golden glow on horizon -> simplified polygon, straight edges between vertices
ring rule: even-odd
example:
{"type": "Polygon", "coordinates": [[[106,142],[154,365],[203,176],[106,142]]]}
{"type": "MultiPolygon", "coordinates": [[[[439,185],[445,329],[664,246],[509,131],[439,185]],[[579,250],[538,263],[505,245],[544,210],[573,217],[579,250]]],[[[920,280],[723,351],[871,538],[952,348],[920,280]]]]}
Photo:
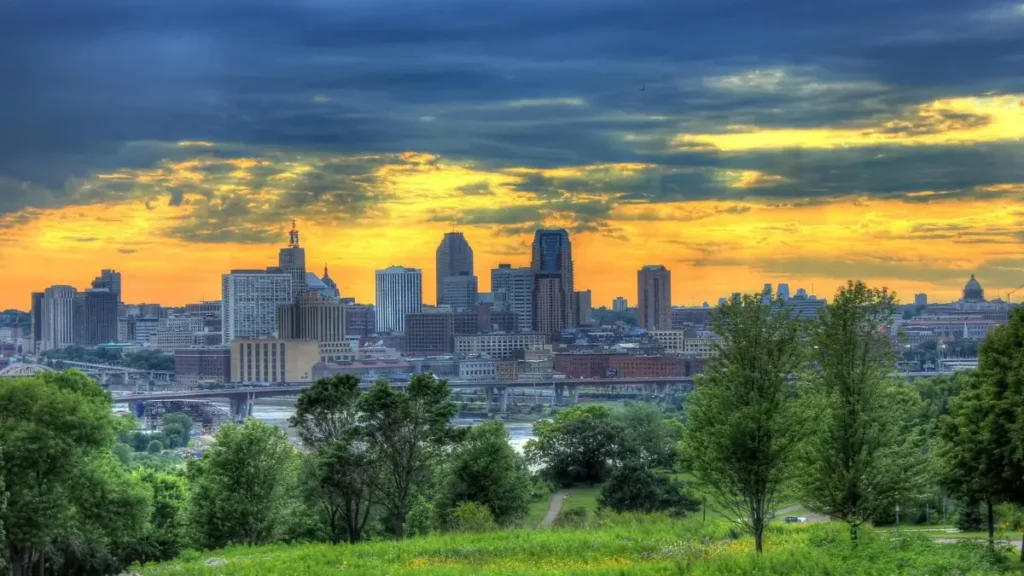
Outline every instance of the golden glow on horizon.
{"type": "MultiPolygon", "coordinates": [[[[201,157],[175,162],[165,161],[150,169],[121,169],[82,181],[82,193],[99,194],[104,186],[132,184],[127,197],[38,212],[24,224],[0,226],[0,261],[6,276],[0,287],[0,306],[26,308],[30,292],[56,283],[85,287],[102,267],[123,272],[126,301],[176,304],[219,297],[219,275],[234,268],[274,265],[292,216],[298,220],[309,270],[319,273],[326,262],[344,295],[372,302],[374,270],[393,264],[424,268],[424,301],[433,302],[434,251],[443,233],[458,225],[473,246],[482,290],[489,290],[489,269],[502,262],[528,266],[532,233],[458,222],[458,215],[471,208],[502,214],[513,209],[538,209],[544,226],[575,226],[571,207],[554,209],[538,195],[514,189],[530,177],[571,180],[585,177],[593,191],[573,194],[572,201],[597,200],[612,202],[604,231],[572,234],[578,288],[593,290],[595,305],[606,305],[619,294],[635,302],[635,271],[645,264],[662,263],[673,271],[673,303],[693,306],[736,291],[755,291],[765,282],[788,282],[793,290],[801,286],[827,297],[845,280],[854,277],[893,288],[907,301],[916,292],[926,292],[934,299],[955,299],[969,271],[1004,260],[1012,267],[1000,279],[978,275],[992,297],[1011,286],[1006,278],[1024,276],[1018,235],[1024,228],[1016,202],[945,200],[917,203],[852,198],[814,206],[771,206],[744,201],[704,201],[657,203],[613,202],[601,184],[651,168],[643,163],[575,166],[543,170],[520,168],[491,172],[428,154],[409,152],[372,167],[374,205],[356,220],[318,208],[298,208],[295,213],[277,213],[275,207],[287,188],[333,158],[317,156],[225,159],[201,157]],[[276,240],[262,244],[190,243],[174,237],[175,228],[195,216],[201,226],[241,226],[246,222],[231,220],[206,222],[205,202],[226,203],[241,193],[262,230],[276,240]],[[172,190],[184,190],[179,205],[172,205],[172,190]],[[478,193],[463,192],[465,187],[478,187],[478,193]],[[257,186],[257,170],[266,176],[257,186]]],[[[756,171],[719,171],[731,188],[775,185],[778,177],[756,171]]],[[[989,189],[1020,194],[1021,184],[1003,184],[989,189]]],[[[375,155],[346,161],[381,161],[375,155]]]]}

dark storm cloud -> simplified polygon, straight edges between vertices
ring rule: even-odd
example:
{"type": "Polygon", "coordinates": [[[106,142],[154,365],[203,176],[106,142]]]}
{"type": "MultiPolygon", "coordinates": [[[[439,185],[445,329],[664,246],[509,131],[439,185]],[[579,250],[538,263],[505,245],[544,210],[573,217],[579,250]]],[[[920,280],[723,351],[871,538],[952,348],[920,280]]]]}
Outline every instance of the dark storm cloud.
{"type": "MultiPolygon", "coordinates": [[[[721,154],[700,145],[665,152],[676,133],[712,133],[737,124],[770,127],[866,126],[888,135],[911,136],[985,125],[987,116],[946,112],[920,117],[913,106],[938,98],[1024,90],[1024,78],[1015,72],[1024,53],[1024,14],[1016,4],[992,0],[874,0],[822,3],[812,10],[796,0],[766,3],[753,0],[563,0],[481,4],[464,0],[251,1],[185,0],[152,2],[55,0],[0,3],[0,76],[0,213],[153,196],[148,187],[121,181],[88,190],[76,184],[95,172],[142,169],[201,153],[229,160],[242,149],[339,155],[388,154],[414,150],[472,162],[487,169],[639,162],[658,166],[626,176],[591,173],[572,179],[530,175],[516,187],[535,195],[547,213],[575,210],[580,229],[603,225],[607,203],[567,202],[566,198],[596,192],[622,203],[744,198],[791,204],[855,195],[921,200],[1006,197],[985,186],[1024,181],[1018,143],[967,148],[933,147],[721,154]],[[760,170],[782,180],[737,191],[722,182],[722,170],[760,170]],[[161,144],[180,140],[217,141],[214,150],[161,144]]],[[[198,196],[195,218],[178,223],[173,234],[182,239],[259,241],[272,233],[270,209],[309,212],[315,218],[360,217],[381,201],[370,164],[318,165],[268,208],[237,198],[214,198],[203,189],[163,187],[167,205],[178,208],[198,196]]],[[[200,168],[209,177],[232,173],[228,162],[200,168]]],[[[264,186],[259,166],[250,172],[254,191],[264,186]]],[[[459,220],[498,218],[467,211],[459,220]]]]}

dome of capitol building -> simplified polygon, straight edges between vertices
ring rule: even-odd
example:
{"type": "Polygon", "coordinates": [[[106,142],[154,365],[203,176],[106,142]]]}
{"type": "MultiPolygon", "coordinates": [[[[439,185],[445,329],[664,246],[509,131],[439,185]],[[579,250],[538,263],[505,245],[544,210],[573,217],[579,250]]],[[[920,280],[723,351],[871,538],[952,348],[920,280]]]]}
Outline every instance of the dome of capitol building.
{"type": "Polygon", "coordinates": [[[969,280],[965,285],[963,291],[963,301],[968,302],[984,302],[984,290],[980,283],[976,279],[974,275],[972,274],[969,280]]]}

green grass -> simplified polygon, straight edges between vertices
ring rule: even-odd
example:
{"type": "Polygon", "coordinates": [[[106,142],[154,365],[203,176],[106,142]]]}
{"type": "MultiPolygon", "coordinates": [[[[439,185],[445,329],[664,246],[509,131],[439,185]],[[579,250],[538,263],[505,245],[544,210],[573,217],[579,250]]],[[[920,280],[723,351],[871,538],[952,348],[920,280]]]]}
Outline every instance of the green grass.
{"type": "Polygon", "coordinates": [[[1014,567],[1009,553],[993,555],[976,543],[936,544],[926,537],[910,535],[898,541],[885,533],[866,529],[856,549],[851,546],[844,526],[837,524],[775,528],[767,537],[764,555],[756,556],[750,538],[728,539],[725,527],[714,523],[703,527],[697,518],[674,522],[660,517],[605,517],[592,527],[572,530],[519,530],[480,534],[444,534],[396,542],[384,541],[353,545],[276,545],[252,548],[236,547],[203,554],[188,551],[178,560],[136,569],[142,576],[180,576],[207,575],[242,576],[363,574],[477,576],[533,574],[537,576],[572,575],[654,575],[687,574],[710,576],[757,575],[973,575],[1005,573],[1014,567]]]}
{"type": "Polygon", "coordinates": [[[563,502],[560,514],[568,509],[581,507],[587,510],[588,517],[592,516],[596,513],[598,506],[598,498],[603,488],[603,484],[599,484],[594,486],[575,486],[569,489],[569,498],[565,499],[563,502]]]}

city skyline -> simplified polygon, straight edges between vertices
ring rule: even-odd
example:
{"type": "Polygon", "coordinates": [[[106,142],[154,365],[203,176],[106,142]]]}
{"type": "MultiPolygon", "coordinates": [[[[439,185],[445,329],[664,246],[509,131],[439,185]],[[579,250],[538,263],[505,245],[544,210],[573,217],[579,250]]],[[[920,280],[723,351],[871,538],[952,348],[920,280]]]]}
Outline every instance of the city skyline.
{"type": "Polygon", "coordinates": [[[618,294],[635,301],[633,273],[655,259],[673,272],[673,304],[693,305],[781,281],[828,296],[850,277],[893,289],[908,303],[918,293],[954,301],[966,277],[977,274],[994,298],[1024,283],[1024,80],[1017,76],[1016,47],[1024,40],[1024,9],[1005,1],[832,3],[807,12],[790,0],[780,4],[748,3],[735,10],[711,10],[706,3],[653,0],[508,4],[492,10],[468,11],[448,0],[399,0],[344,8],[330,3],[261,3],[236,11],[199,2],[153,2],[142,9],[104,0],[86,4],[57,0],[57,4],[0,3],[0,48],[20,56],[5,78],[14,89],[0,95],[0,308],[28,309],[30,293],[58,283],[85,287],[101,265],[124,274],[124,300],[178,303],[216,298],[221,272],[267,266],[267,251],[280,249],[294,218],[300,224],[307,271],[329,265],[342,293],[367,303],[374,294],[374,271],[393,262],[425,270],[424,299],[435,302],[434,248],[444,233],[458,227],[473,246],[480,292],[490,289],[486,271],[503,262],[527,266],[535,228],[566,228],[573,237],[575,282],[603,306],[618,294]]]}

